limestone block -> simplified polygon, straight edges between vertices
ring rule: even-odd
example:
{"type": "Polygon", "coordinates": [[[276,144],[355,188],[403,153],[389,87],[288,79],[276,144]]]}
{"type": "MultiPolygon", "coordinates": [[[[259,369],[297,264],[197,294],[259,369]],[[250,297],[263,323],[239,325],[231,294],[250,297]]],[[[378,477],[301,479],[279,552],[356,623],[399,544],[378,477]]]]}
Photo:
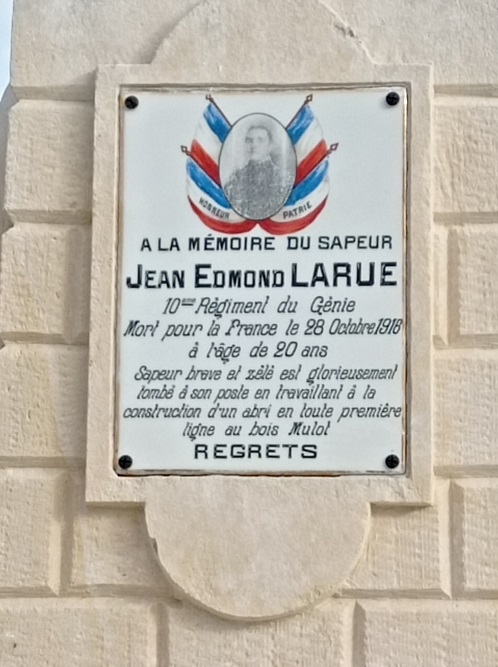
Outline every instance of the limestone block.
{"type": "Polygon", "coordinates": [[[68,347],[60,345],[17,345],[8,343],[0,352],[0,393],[2,397],[2,417],[0,421],[0,458],[12,459],[30,457],[35,460],[46,461],[54,458],[59,462],[85,458],[87,374],[87,349],[82,347],[68,347]]]}
{"type": "Polygon", "coordinates": [[[186,606],[170,609],[168,613],[168,667],[262,667],[272,665],[282,667],[350,667],[350,647],[352,640],[352,604],[336,600],[323,604],[304,614],[274,621],[255,624],[231,623],[186,606]]]}
{"type": "Polygon", "coordinates": [[[84,499],[84,480],[75,472],[71,477],[74,491],[73,498],[72,548],[70,582],[71,589],[81,592],[86,592],[98,590],[102,592],[145,592],[163,593],[167,591],[166,579],[158,564],[146,531],[143,509],[118,509],[87,508],[84,499]]]}
{"type": "Polygon", "coordinates": [[[498,634],[496,630],[498,619],[498,602],[402,601],[362,602],[357,618],[357,660],[355,664],[360,667],[495,667],[498,662],[498,634]]]}
{"type": "Polygon", "coordinates": [[[156,645],[156,628],[153,605],[119,600],[100,600],[90,599],[82,600],[62,599],[56,600],[24,599],[24,600],[0,600],[0,654],[2,658],[2,667],[40,667],[44,666],[99,667],[104,666],[137,667],[153,667],[157,666],[156,645]]]}
{"type": "MultiPolygon", "coordinates": [[[[477,97],[470,97],[460,103],[457,99],[448,98],[447,103],[435,105],[435,147],[434,158],[435,200],[434,205],[436,213],[479,213],[496,212],[498,208],[498,192],[496,185],[498,174],[498,105],[496,99],[487,100],[477,97]]],[[[492,58],[493,65],[498,68],[498,58],[492,58]]]]}
{"type": "Polygon", "coordinates": [[[498,356],[484,351],[462,352],[439,355],[435,361],[435,464],[446,469],[480,468],[498,465],[498,412],[496,408],[498,401],[498,356]]]}
{"type": "Polygon", "coordinates": [[[432,299],[433,305],[434,339],[435,346],[442,347],[447,344],[448,336],[448,300],[447,296],[448,284],[448,262],[447,251],[448,237],[446,228],[442,227],[435,230],[432,238],[434,273],[434,283],[432,299]]]}
{"type": "MultiPolygon", "coordinates": [[[[93,110],[91,104],[23,100],[11,109],[9,120],[9,138],[7,152],[7,161],[5,209],[13,222],[89,222],[91,213],[92,167],[93,110]]],[[[40,58],[32,58],[32,49],[26,49],[30,54],[30,60],[36,62],[40,58]]],[[[61,54],[66,61],[68,54],[61,54]]]]}
{"type": "Polygon", "coordinates": [[[495,36],[498,29],[498,14],[494,1],[476,5],[472,0],[465,0],[449,10],[446,0],[433,0],[421,3],[413,3],[408,0],[324,0],[325,4],[333,9],[348,25],[354,36],[363,40],[376,61],[384,63],[434,63],[436,85],[458,84],[463,85],[494,83],[498,82],[498,61],[495,56],[495,36]]]}
{"type": "Polygon", "coordinates": [[[87,338],[89,325],[90,245],[90,228],[78,226],[20,224],[11,229],[3,236],[0,270],[0,320],[3,339],[28,340],[39,338],[70,343],[83,341],[87,338]]]}
{"type": "Polygon", "coordinates": [[[200,0],[179,0],[167,2],[163,0],[143,0],[137,3],[126,0],[114,0],[110,2],[74,2],[68,7],[67,0],[50,0],[41,4],[30,0],[15,0],[12,53],[12,82],[17,92],[23,96],[34,94],[42,88],[48,88],[48,96],[62,95],[92,99],[93,73],[99,63],[149,63],[162,38],[182,16],[200,0]]]}
{"type": "Polygon", "coordinates": [[[498,282],[496,278],[496,259],[498,255],[498,227],[494,225],[473,225],[469,227],[452,230],[449,237],[449,253],[450,267],[449,271],[450,303],[450,339],[469,346],[483,344],[498,344],[498,282]]]}
{"type": "Polygon", "coordinates": [[[458,594],[490,595],[492,591],[495,597],[498,590],[498,480],[474,480],[472,481],[460,481],[453,485],[454,548],[454,579],[458,594]]]}
{"type": "Polygon", "coordinates": [[[57,592],[60,575],[61,546],[60,511],[60,495],[63,473],[49,471],[35,471],[27,469],[0,471],[0,545],[0,592],[18,594],[35,593],[49,595],[57,592]]]}
{"type": "MultiPolygon", "coordinates": [[[[19,95],[52,95],[92,98],[92,73],[98,63],[150,63],[157,47],[172,28],[199,0],[185,0],[165,3],[161,0],[143,0],[139,3],[131,3],[127,0],[93,3],[72,3],[68,12],[67,0],[47,0],[41,3],[30,0],[16,0],[14,15],[12,82],[19,95]]],[[[498,61],[489,55],[495,51],[495,36],[498,30],[498,16],[493,2],[482,4],[469,1],[460,3],[449,13],[446,0],[435,0],[420,7],[408,0],[377,0],[367,3],[362,0],[325,0],[335,14],[331,14],[342,27],[341,19],[345,21],[344,33],[347,39],[364,43],[375,60],[382,63],[434,62],[436,83],[465,85],[495,83],[498,79],[498,61]]],[[[208,49],[213,41],[222,39],[228,30],[235,29],[239,44],[246,42],[257,56],[271,50],[272,40],[265,39],[266,12],[255,11],[252,3],[245,3],[245,18],[248,23],[257,15],[257,32],[249,31],[244,21],[234,26],[219,22],[209,31],[205,28],[197,36],[208,49]]],[[[289,21],[286,9],[291,3],[282,3],[280,33],[285,33],[292,50],[300,54],[308,53],[314,42],[307,30],[302,30],[302,23],[308,16],[317,24],[322,21],[320,2],[308,2],[297,23],[289,21]]],[[[241,57],[237,52],[228,53],[219,65],[220,69],[241,57]]],[[[230,10],[237,11],[240,0],[223,0],[230,10]]],[[[266,3],[267,12],[271,10],[275,3],[266,3]]],[[[274,67],[283,55],[278,54],[274,67]]],[[[284,56],[293,56],[288,49],[284,56]]]]}
{"type": "Polygon", "coordinates": [[[374,508],[372,514],[372,524],[366,548],[357,566],[348,580],[344,594],[358,596],[364,593],[370,595],[376,591],[384,595],[390,592],[395,594],[434,595],[449,593],[450,587],[449,564],[448,492],[447,483],[436,486],[434,506],[425,508],[374,508]]]}
{"type": "Polygon", "coordinates": [[[8,113],[16,100],[9,85],[0,100],[0,234],[2,234],[8,225],[5,213],[3,209],[4,197],[5,173],[8,130],[8,113]]]}

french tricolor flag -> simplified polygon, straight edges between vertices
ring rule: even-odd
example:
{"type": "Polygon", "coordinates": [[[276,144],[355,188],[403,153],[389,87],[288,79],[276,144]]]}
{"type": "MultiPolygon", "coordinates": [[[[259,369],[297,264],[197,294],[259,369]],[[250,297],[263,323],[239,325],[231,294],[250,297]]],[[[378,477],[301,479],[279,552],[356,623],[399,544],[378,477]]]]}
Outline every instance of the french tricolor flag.
{"type": "Polygon", "coordinates": [[[209,227],[215,231],[233,234],[240,234],[251,230],[255,225],[255,221],[248,221],[233,211],[221,187],[219,172],[219,160],[222,146],[232,126],[209,95],[209,102],[197,127],[190,150],[182,146],[182,151],[188,155],[187,164],[187,189],[190,205],[198,217],[209,227]]]}
{"type": "Polygon", "coordinates": [[[303,229],[313,222],[325,206],[329,190],[328,167],[328,155],[337,148],[338,144],[327,147],[319,124],[309,105],[313,97],[309,95],[302,106],[286,128],[294,146],[297,160],[296,178],[293,188],[283,207],[269,219],[256,221],[243,218],[232,209],[221,186],[219,171],[219,161],[222,146],[232,126],[210,95],[206,97],[209,102],[197,127],[190,150],[182,146],[183,152],[187,154],[187,188],[190,205],[202,222],[215,231],[230,234],[238,234],[248,232],[258,224],[266,231],[274,235],[292,234],[303,229]]]}
{"type": "Polygon", "coordinates": [[[334,144],[329,147],[324,140],[322,131],[317,119],[309,105],[312,100],[312,95],[308,95],[302,106],[286,128],[293,143],[297,159],[297,166],[295,184],[283,208],[268,221],[261,225],[265,230],[274,235],[295,233],[303,229],[313,222],[325,206],[329,191],[328,171],[329,167],[328,155],[337,149],[338,144],[334,144]]]}

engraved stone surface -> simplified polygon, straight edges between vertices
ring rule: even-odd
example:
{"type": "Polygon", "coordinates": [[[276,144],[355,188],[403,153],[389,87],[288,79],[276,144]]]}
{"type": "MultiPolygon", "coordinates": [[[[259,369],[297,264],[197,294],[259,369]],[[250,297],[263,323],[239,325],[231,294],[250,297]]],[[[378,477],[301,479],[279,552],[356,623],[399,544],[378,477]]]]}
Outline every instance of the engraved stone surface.
{"type": "Polygon", "coordinates": [[[91,216],[93,110],[91,105],[67,102],[21,100],[9,113],[9,138],[6,163],[5,209],[12,222],[89,222],[91,216]]]}
{"type": "Polygon", "coordinates": [[[85,428],[87,389],[86,378],[87,374],[88,352],[86,348],[74,346],[8,343],[0,352],[0,383],[3,394],[3,410],[0,422],[0,456],[7,459],[28,457],[37,461],[53,459],[70,464],[76,459],[83,460],[85,453],[85,428]]]}
{"type": "Polygon", "coordinates": [[[480,480],[458,480],[453,483],[453,515],[454,519],[453,550],[454,581],[458,594],[472,596],[495,597],[498,590],[498,569],[496,561],[496,552],[498,544],[498,519],[496,513],[496,507],[498,503],[498,485],[496,480],[482,479],[480,480]]]}
{"type": "Polygon", "coordinates": [[[448,595],[450,591],[450,571],[447,555],[449,551],[449,515],[448,482],[441,482],[436,488],[434,507],[425,508],[408,508],[404,507],[384,508],[374,508],[372,512],[372,523],[367,547],[364,551],[356,568],[348,579],[344,592],[349,596],[360,595],[363,590],[369,596],[377,592],[382,594],[426,596],[448,595]]]}
{"type": "Polygon", "coordinates": [[[154,667],[159,664],[157,654],[157,631],[154,605],[144,602],[97,599],[78,599],[52,600],[34,599],[0,600],[0,651],[4,666],[56,664],[83,667],[102,665],[129,665],[135,667],[154,667]]]}
{"type": "Polygon", "coordinates": [[[88,336],[89,320],[90,228],[81,226],[18,224],[3,237],[1,251],[0,320],[3,339],[13,340],[32,340],[37,337],[46,341],[71,343],[86,342],[88,336]]]}
{"type": "Polygon", "coordinates": [[[450,335],[455,343],[467,346],[486,344],[496,345],[498,341],[498,288],[494,273],[498,251],[498,229],[494,225],[483,229],[480,225],[473,225],[466,228],[450,230],[448,247],[450,267],[449,278],[450,335]]]}
{"type": "Polygon", "coordinates": [[[322,604],[310,611],[291,618],[256,624],[234,624],[186,605],[179,608],[171,608],[167,614],[168,644],[167,652],[169,663],[175,667],[212,667],[260,667],[274,663],[282,666],[311,667],[350,667],[351,621],[353,610],[350,602],[334,600],[322,604]]]}
{"type": "Polygon", "coordinates": [[[465,350],[455,354],[442,354],[436,358],[435,365],[435,464],[447,469],[484,468],[498,465],[498,452],[495,446],[498,427],[498,413],[496,409],[498,398],[498,360],[493,352],[465,350]]]}
{"type": "Polygon", "coordinates": [[[415,601],[362,601],[357,619],[359,639],[357,645],[358,664],[364,667],[417,667],[422,664],[437,667],[494,667],[498,658],[498,639],[495,630],[498,619],[498,606],[497,602],[415,601]]]}

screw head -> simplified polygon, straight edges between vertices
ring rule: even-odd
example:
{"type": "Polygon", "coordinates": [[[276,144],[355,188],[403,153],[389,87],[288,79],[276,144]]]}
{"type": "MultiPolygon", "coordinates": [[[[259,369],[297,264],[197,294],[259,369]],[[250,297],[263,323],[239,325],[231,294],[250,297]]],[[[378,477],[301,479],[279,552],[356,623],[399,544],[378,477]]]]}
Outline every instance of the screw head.
{"type": "Polygon", "coordinates": [[[124,103],[126,108],[132,110],[130,109],[134,109],[139,106],[139,101],[137,97],[135,96],[129,96],[125,99],[124,103]]]}
{"type": "Polygon", "coordinates": [[[400,97],[398,93],[394,92],[389,92],[386,96],[386,101],[387,105],[391,106],[395,106],[399,103],[400,99],[400,97]]]}
{"type": "Polygon", "coordinates": [[[125,470],[129,469],[132,465],[133,464],[133,460],[131,456],[127,455],[124,455],[120,457],[118,462],[121,469],[125,470]]]}
{"type": "Polygon", "coordinates": [[[390,469],[394,469],[398,467],[400,463],[400,460],[398,456],[394,455],[388,455],[385,460],[385,465],[390,469]]]}

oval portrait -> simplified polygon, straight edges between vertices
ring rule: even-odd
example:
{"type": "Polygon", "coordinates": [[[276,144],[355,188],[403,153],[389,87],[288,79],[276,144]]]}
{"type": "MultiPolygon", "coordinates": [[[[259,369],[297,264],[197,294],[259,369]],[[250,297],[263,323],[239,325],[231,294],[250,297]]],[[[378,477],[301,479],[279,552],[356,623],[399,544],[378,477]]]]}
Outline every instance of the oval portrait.
{"type": "Polygon", "coordinates": [[[221,185],[228,200],[235,212],[247,219],[256,220],[263,220],[277,213],[285,203],[294,185],[296,174],[296,153],[292,142],[284,126],[274,118],[266,114],[257,113],[242,117],[233,125],[222,146],[219,165],[221,185]]]}

